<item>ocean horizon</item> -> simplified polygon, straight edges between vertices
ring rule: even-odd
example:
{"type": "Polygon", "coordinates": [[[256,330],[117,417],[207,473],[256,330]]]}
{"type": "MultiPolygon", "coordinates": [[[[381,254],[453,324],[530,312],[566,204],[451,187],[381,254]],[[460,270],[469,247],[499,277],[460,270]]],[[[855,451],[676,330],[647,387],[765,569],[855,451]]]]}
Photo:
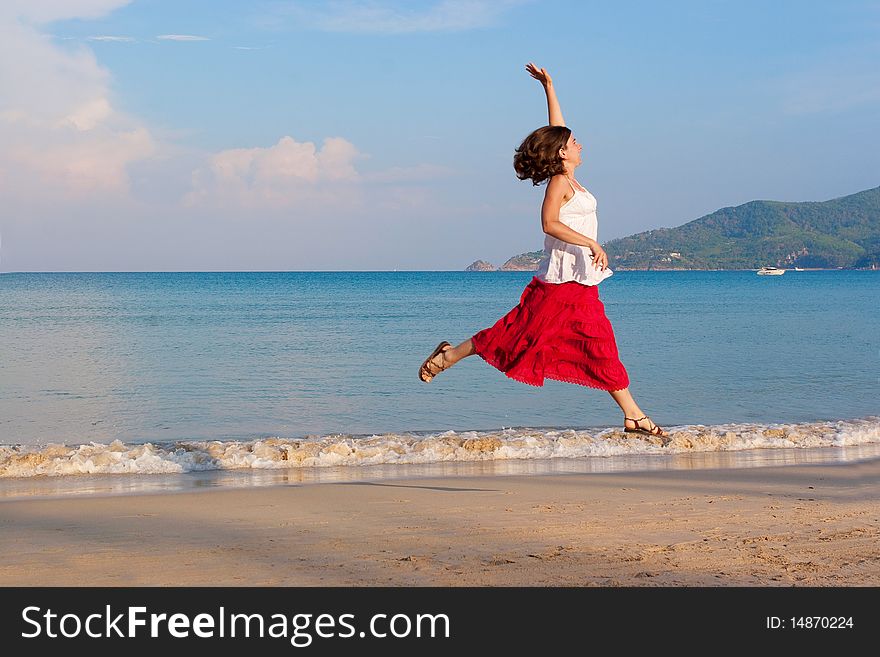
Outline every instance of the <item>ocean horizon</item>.
{"type": "Polygon", "coordinates": [[[755,276],[754,271],[619,270],[599,287],[637,403],[672,435],[667,443],[621,434],[622,414],[606,392],[549,380],[541,389],[512,381],[474,355],[425,385],[416,379],[417,366],[442,338],[455,344],[494,322],[516,304],[533,271],[460,272],[110,272],[4,273],[0,278],[0,473],[2,481],[80,475],[174,475],[235,470],[319,471],[367,466],[390,477],[396,469],[442,463],[568,463],[567,467],[607,469],[665,467],[687,455],[731,452],[777,454],[809,450],[832,460],[866,458],[880,441],[878,308],[866,300],[880,298],[880,278],[864,270],[804,270],[776,277],[755,276]]]}

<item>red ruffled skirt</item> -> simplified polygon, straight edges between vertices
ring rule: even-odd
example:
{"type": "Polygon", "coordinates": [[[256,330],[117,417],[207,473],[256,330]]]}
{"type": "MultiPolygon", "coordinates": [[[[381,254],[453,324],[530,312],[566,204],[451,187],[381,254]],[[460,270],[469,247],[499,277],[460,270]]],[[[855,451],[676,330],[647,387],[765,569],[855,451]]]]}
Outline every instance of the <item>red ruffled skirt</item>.
{"type": "Polygon", "coordinates": [[[542,386],[546,378],[612,391],[627,388],[629,384],[628,374],[620,360],[612,328],[598,295],[598,286],[588,286],[572,281],[558,284],[548,283],[534,277],[521,296],[520,303],[492,326],[477,333],[472,338],[476,353],[488,363],[512,379],[534,386],[542,386]]]}

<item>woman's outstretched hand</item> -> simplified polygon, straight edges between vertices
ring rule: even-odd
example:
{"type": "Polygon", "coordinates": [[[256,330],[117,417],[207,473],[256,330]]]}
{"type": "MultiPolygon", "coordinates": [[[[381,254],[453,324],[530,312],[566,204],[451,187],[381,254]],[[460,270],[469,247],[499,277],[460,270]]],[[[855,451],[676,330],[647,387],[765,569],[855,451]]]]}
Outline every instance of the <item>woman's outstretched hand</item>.
{"type": "Polygon", "coordinates": [[[553,85],[551,77],[545,68],[538,68],[535,64],[530,62],[526,65],[526,69],[533,78],[541,82],[547,98],[548,106],[548,118],[550,126],[565,126],[560,105],[556,95],[555,87],[553,85]]]}
{"type": "Polygon", "coordinates": [[[539,81],[545,88],[552,85],[552,79],[548,72],[543,68],[539,68],[531,62],[526,65],[526,69],[532,77],[539,81]]]}

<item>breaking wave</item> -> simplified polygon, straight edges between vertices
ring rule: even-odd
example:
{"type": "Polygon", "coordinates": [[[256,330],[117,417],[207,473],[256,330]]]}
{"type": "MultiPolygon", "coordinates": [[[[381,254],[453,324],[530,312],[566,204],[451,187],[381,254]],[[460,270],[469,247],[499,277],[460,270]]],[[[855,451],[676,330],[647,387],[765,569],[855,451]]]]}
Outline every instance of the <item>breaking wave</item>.
{"type": "Polygon", "coordinates": [[[106,444],[94,442],[82,445],[0,446],[0,478],[92,474],[165,474],[215,470],[315,468],[319,467],[570,458],[733,451],[759,449],[839,447],[880,443],[880,416],[855,419],[791,424],[763,424],[747,423],[666,427],[670,434],[667,438],[623,433],[619,428],[594,430],[513,428],[483,431],[448,431],[434,434],[394,433],[366,436],[340,434],[296,439],[276,437],[247,441],[180,441],[172,443],[127,444],[117,439],[106,444]]]}

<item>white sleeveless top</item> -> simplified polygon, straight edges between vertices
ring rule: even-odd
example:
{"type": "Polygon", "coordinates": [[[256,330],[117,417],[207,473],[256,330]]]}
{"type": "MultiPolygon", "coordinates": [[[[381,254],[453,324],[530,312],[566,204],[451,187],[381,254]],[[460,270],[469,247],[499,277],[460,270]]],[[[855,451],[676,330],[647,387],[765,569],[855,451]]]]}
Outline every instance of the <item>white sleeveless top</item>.
{"type": "MultiPolygon", "coordinates": [[[[604,271],[593,265],[591,249],[562,241],[550,235],[546,235],[544,245],[545,254],[539,265],[536,276],[541,280],[550,283],[561,283],[573,281],[589,286],[596,285],[614,273],[607,267],[604,271]]],[[[577,190],[569,179],[574,196],[561,206],[559,214],[559,221],[576,231],[592,239],[597,240],[598,229],[597,202],[594,196],[586,190],[577,190]]]]}

